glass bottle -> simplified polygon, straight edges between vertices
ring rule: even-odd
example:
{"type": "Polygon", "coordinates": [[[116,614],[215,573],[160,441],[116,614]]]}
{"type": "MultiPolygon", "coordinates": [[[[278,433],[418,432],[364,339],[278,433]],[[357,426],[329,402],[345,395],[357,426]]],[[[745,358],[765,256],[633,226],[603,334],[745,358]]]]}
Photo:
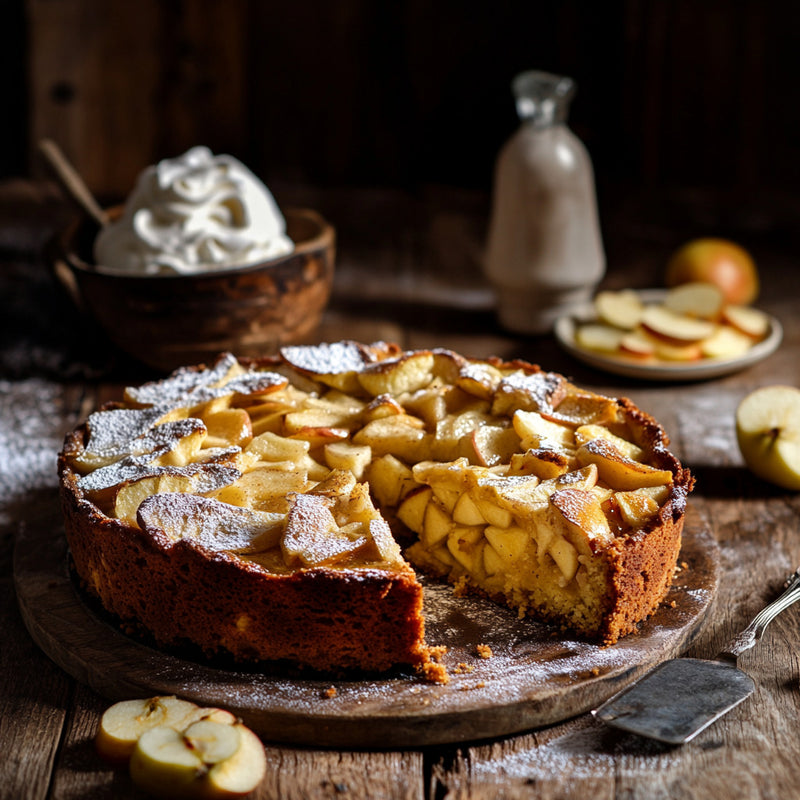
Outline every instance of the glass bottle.
{"type": "Polygon", "coordinates": [[[599,223],[593,169],[587,149],[566,123],[570,103],[575,91],[575,82],[569,78],[538,71],[529,71],[517,75],[511,84],[521,125],[500,152],[496,163],[491,214],[484,272],[495,290],[499,320],[504,327],[517,333],[532,334],[549,332],[556,318],[575,305],[589,301],[606,268],[599,223]]]}

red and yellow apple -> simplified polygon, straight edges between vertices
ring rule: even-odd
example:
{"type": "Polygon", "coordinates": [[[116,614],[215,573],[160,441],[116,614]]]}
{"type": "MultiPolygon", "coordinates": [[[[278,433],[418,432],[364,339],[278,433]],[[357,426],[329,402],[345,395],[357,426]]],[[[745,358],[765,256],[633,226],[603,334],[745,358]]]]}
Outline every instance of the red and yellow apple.
{"type": "Polygon", "coordinates": [[[667,264],[665,279],[667,286],[676,286],[684,283],[697,282],[713,283],[723,292],[726,303],[740,305],[747,305],[755,301],[759,291],[759,277],[755,263],[749,252],[735,242],[719,238],[700,238],[688,242],[682,246],[672,255],[667,264]]]}

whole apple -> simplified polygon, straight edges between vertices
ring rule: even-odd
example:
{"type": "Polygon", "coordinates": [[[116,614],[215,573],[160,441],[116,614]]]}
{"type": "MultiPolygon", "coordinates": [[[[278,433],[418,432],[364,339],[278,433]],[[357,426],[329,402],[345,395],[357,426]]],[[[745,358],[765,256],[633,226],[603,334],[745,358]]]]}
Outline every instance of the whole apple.
{"type": "Polygon", "coordinates": [[[739,245],[729,240],[718,238],[700,238],[688,242],[682,246],[672,255],[667,264],[665,280],[668,287],[693,282],[705,282],[714,284],[721,290],[727,303],[737,305],[748,305],[756,300],[759,292],[759,277],[755,263],[749,252],[739,245]]]}
{"type": "Polygon", "coordinates": [[[740,403],[736,412],[736,430],[739,447],[746,464],[755,475],[782,488],[800,492],[800,389],[789,386],[774,385],[760,388],[747,395],[740,403]]]}

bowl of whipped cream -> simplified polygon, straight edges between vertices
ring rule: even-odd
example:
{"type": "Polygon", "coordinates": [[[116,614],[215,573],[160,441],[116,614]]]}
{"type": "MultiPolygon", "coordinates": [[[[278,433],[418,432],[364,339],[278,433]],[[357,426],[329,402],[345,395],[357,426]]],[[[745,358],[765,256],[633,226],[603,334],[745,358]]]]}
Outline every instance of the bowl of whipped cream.
{"type": "Polygon", "coordinates": [[[335,229],[318,213],[309,209],[287,209],[282,212],[265,184],[239,160],[229,155],[216,155],[200,145],[175,158],[165,159],[143,170],[124,205],[107,210],[108,221],[98,229],[96,221],[78,219],[55,237],[49,251],[53,268],[80,308],[92,316],[115,346],[159,371],[209,360],[225,350],[240,356],[266,356],[286,344],[308,341],[318,325],[331,295],[335,256],[335,229]]]}

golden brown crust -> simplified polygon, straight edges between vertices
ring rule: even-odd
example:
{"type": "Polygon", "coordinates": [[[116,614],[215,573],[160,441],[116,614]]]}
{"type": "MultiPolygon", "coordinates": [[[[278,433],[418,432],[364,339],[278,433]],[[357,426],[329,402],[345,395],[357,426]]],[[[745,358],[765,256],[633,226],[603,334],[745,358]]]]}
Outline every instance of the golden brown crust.
{"type": "MultiPolygon", "coordinates": [[[[59,461],[61,496],[67,536],[76,571],[90,592],[96,595],[109,612],[146,628],[160,645],[173,645],[190,642],[208,654],[231,653],[236,660],[283,660],[321,670],[356,669],[383,671],[396,664],[412,664],[431,680],[446,681],[446,670],[432,658],[432,649],[425,644],[421,588],[411,568],[350,570],[319,566],[278,574],[228,552],[216,552],[183,540],[174,542],[157,530],[144,531],[108,516],[84,497],[71,462],[85,447],[88,429],[83,425],[67,435],[59,461]]],[[[686,498],[694,480],[667,448],[669,440],[661,425],[624,397],[603,407],[650,454],[652,465],[671,471],[675,477],[667,500],[645,529],[617,536],[609,547],[597,548],[595,555],[606,563],[608,579],[601,624],[591,628],[574,625],[578,632],[611,644],[630,632],[659,606],[670,588],[680,547],[686,498]]],[[[503,402],[517,404],[531,383],[540,394],[533,402],[554,408],[576,389],[563,377],[522,361],[472,361],[447,351],[416,351],[454,360],[455,364],[486,364],[498,370],[520,370],[526,374],[521,387],[509,382],[503,402]]],[[[347,342],[337,355],[355,371],[384,372],[388,363],[405,357],[398,346],[381,343],[367,346],[347,342]]],[[[295,366],[293,371],[313,380],[339,376],[310,361],[295,366]]],[[[286,362],[278,356],[241,360],[246,367],[281,370],[286,362]]],[[[337,388],[354,385],[350,375],[337,388]]],[[[549,618],[557,623],[564,621],[552,613],[549,618]]],[[[389,514],[393,528],[401,524],[389,514]]]]}
{"type": "Polygon", "coordinates": [[[145,532],[100,514],[91,503],[81,498],[75,475],[61,460],[61,499],[70,551],[77,574],[108,611],[125,621],[143,626],[160,645],[194,644],[209,656],[230,653],[239,661],[285,660],[320,670],[355,669],[383,671],[396,664],[424,665],[427,661],[422,614],[422,590],[411,570],[394,572],[379,570],[345,572],[322,568],[303,570],[279,576],[227,553],[211,552],[184,541],[172,542],[152,531],[145,532]],[[359,635],[358,631],[371,631],[370,637],[359,635]]]}

